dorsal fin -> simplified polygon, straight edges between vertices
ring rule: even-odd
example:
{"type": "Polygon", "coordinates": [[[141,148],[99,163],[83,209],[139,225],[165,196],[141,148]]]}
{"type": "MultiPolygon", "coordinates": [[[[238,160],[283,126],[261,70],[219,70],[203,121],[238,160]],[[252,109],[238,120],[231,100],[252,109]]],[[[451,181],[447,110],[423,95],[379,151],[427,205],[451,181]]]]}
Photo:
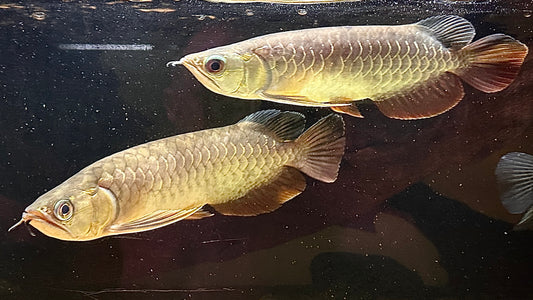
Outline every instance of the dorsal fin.
{"type": "Polygon", "coordinates": [[[270,109],[272,110],[265,110],[254,113],[242,119],[239,123],[248,122],[259,124],[273,134],[283,140],[294,140],[302,133],[305,127],[305,116],[296,112],[281,112],[278,110],[270,109]]]}
{"type": "Polygon", "coordinates": [[[440,41],[447,48],[459,49],[465,46],[471,42],[475,34],[475,30],[472,24],[467,20],[461,17],[453,15],[446,15],[442,16],[435,16],[420,21],[416,24],[426,29],[440,41]]]}

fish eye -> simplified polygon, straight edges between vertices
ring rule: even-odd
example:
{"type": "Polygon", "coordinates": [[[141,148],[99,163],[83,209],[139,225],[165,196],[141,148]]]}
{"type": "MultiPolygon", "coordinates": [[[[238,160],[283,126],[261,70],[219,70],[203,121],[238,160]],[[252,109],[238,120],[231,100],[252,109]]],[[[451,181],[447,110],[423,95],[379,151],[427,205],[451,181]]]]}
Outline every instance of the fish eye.
{"type": "Polygon", "coordinates": [[[69,220],[72,217],[74,208],[73,207],[72,203],[68,200],[59,200],[55,205],[54,209],[54,213],[57,218],[63,221],[69,220]]]}
{"type": "Polygon", "coordinates": [[[222,56],[214,55],[209,57],[205,60],[204,66],[206,70],[210,73],[216,74],[221,72],[224,70],[225,64],[225,60],[222,56]]]}

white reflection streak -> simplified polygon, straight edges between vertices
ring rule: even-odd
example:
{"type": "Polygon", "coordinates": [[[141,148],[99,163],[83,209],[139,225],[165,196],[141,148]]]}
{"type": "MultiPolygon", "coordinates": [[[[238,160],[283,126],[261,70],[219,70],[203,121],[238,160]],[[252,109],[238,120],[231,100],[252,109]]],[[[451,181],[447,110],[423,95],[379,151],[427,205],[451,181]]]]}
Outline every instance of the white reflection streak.
{"type": "Polygon", "coordinates": [[[66,291],[80,293],[92,299],[98,299],[98,295],[104,294],[119,293],[125,294],[126,293],[156,294],[159,293],[175,293],[179,294],[184,293],[209,293],[216,292],[214,293],[227,292],[233,292],[238,290],[230,287],[223,287],[221,288],[208,288],[186,289],[136,289],[116,288],[112,288],[95,291],[72,290],[68,289],[60,289],[66,291]]]}
{"type": "Polygon", "coordinates": [[[96,50],[97,51],[146,51],[153,50],[153,45],[147,44],[59,44],[57,48],[64,50],[92,51],[96,50]]]}

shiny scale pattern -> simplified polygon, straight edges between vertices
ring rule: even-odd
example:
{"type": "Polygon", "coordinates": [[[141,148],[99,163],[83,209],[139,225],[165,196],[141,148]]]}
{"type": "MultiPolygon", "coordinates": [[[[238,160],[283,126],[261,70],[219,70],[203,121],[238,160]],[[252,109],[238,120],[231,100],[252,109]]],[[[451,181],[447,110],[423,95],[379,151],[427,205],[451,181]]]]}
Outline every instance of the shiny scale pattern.
{"type": "Polygon", "coordinates": [[[370,98],[375,100],[411,88],[415,85],[445,72],[462,68],[468,65],[468,58],[458,52],[446,48],[436,39],[418,25],[348,27],[322,28],[298,31],[293,35],[285,33],[269,35],[251,39],[246,44],[238,46],[251,49],[265,61],[271,74],[270,84],[263,91],[272,94],[297,94],[306,96],[311,99],[318,99],[322,102],[343,100],[334,97],[346,98],[346,100],[370,98]]]}
{"type": "Polygon", "coordinates": [[[241,197],[249,190],[270,181],[280,173],[284,165],[296,164],[300,154],[292,143],[281,142],[266,134],[248,129],[251,123],[243,122],[235,125],[171,137],[134,147],[100,160],[86,169],[81,171],[80,175],[98,180],[99,186],[109,189],[119,201],[120,210],[117,222],[141,216],[156,209],[179,209],[197,206],[200,203],[216,204],[241,197]],[[128,210],[127,207],[135,207],[135,210],[128,210]]]}

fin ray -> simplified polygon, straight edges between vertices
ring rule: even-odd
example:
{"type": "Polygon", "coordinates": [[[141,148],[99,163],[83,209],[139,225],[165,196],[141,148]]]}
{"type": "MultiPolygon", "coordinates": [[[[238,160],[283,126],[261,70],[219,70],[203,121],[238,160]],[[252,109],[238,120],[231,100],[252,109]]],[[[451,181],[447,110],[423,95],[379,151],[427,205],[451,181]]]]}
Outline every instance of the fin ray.
{"type": "Polygon", "coordinates": [[[417,22],[416,25],[421,26],[427,30],[441,42],[445,47],[455,49],[461,49],[472,41],[475,34],[475,30],[472,24],[467,20],[461,17],[454,15],[444,15],[442,16],[434,16],[417,22]]]}
{"type": "Polygon", "coordinates": [[[303,148],[305,158],[301,161],[297,162],[294,166],[309,176],[324,182],[334,182],[337,177],[340,164],[345,148],[345,136],[344,121],[340,115],[330,114],[317,122],[306,131],[295,141],[299,147],[303,148]]]}
{"type": "Polygon", "coordinates": [[[502,203],[509,212],[515,214],[519,214],[524,212],[533,206],[533,156],[525,153],[517,152],[511,152],[501,157],[501,158],[496,168],[495,172],[500,190],[502,203]]]}
{"type": "Polygon", "coordinates": [[[276,102],[290,104],[294,105],[309,106],[327,106],[325,105],[321,105],[321,103],[317,102],[316,102],[305,96],[299,95],[286,95],[274,94],[265,92],[261,92],[260,94],[264,99],[269,100],[276,102]]]}
{"type": "Polygon", "coordinates": [[[290,111],[282,112],[278,110],[273,109],[269,110],[265,110],[254,113],[242,119],[239,123],[248,122],[259,124],[283,140],[294,140],[302,133],[305,127],[305,116],[299,113],[290,111]]]}
{"type": "Polygon", "coordinates": [[[513,230],[517,231],[524,230],[533,229],[533,208],[530,208],[524,215],[520,221],[514,226],[513,230]]]}
{"type": "Polygon", "coordinates": [[[342,106],[346,106],[350,105],[353,101],[352,99],[347,100],[341,99],[331,99],[327,101],[322,101],[314,100],[306,96],[302,95],[293,95],[289,94],[285,95],[269,93],[265,92],[261,92],[260,95],[262,99],[280,103],[303,106],[319,107],[342,106]]]}
{"type": "Polygon", "coordinates": [[[191,219],[197,219],[211,216],[211,214],[202,210],[202,206],[189,209],[179,210],[159,210],[152,213],[126,223],[113,225],[108,230],[110,233],[118,234],[145,231],[159,228],[184,219],[191,217],[191,219]]]}
{"type": "Polygon", "coordinates": [[[484,92],[491,93],[500,91],[504,89],[514,81],[528,52],[528,47],[511,37],[503,34],[494,34],[480,39],[465,47],[462,52],[472,57],[471,65],[466,69],[458,71],[457,74],[465,81],[472,86],[484,92]]]}

